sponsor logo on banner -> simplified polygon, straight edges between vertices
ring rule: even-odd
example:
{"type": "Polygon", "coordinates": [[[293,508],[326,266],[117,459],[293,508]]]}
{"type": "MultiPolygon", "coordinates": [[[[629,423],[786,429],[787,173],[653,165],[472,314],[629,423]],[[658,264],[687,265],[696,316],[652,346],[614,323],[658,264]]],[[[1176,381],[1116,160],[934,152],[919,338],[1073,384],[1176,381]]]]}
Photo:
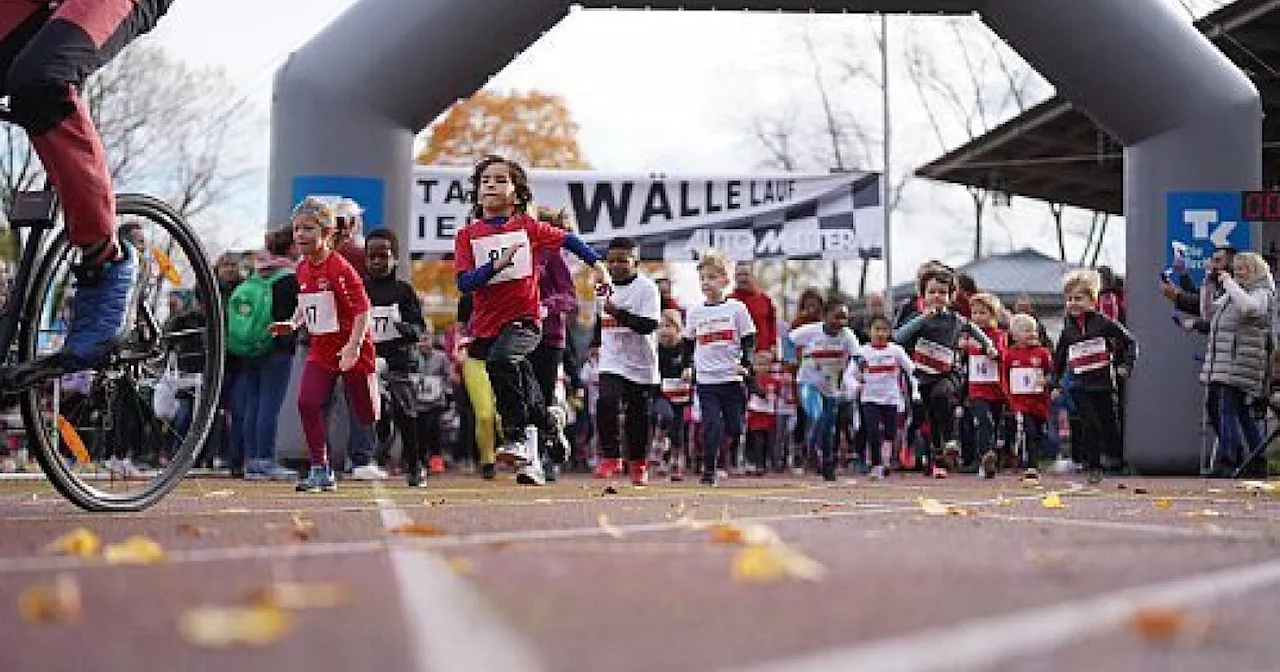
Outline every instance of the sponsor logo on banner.
{"type": "MultiPolygon", "coordinates": [[[[640,242],[642,258],[653,260],[693,260],[703,249],[718,248],[733,258],[850,259],[882,257],[884,220],[879,173],[848,173],[828,175],[787,174],[742,176],[628,176],[582,171],[532,170],[530,176],[536,204],[570,212],[577,224],[579,234],[589,243],[598,244],[623,235],[640,242]]],[[[421,166],[415,168],[412,202],[411,251],[419,257],[440,257],[452,253],[455,233],[468,222],[468,168],[421,166]]]]}

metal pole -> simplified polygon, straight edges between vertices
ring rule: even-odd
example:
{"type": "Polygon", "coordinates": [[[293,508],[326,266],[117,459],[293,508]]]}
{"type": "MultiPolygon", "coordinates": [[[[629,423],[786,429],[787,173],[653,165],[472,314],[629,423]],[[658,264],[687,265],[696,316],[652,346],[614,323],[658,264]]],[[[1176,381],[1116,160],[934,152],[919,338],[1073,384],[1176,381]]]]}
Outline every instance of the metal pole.
{"type": "Polygon", "coordinates": [[[891,248],[890,168],[891,145],[889,69],[888,24],[887,13],[881,13],[881,56],[883,131],[883,169],[881,179],[883,218],[884,216],[883,248],[882,252],[885,278],[884,298],[886,309],[891,313],[894,305],[891,248]]]}

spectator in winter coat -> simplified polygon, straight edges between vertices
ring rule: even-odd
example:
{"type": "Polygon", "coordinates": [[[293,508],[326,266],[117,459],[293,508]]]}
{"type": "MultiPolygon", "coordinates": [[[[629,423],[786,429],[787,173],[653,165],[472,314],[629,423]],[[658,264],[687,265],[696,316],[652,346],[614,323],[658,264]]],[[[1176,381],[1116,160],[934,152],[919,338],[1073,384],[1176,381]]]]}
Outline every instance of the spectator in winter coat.
{"type": "Polygon", "coordinates": [[[729,297],[737,300],[745,305],[757,329],[755,344],[755,349],[776,352],[778,341],[778,320],[776,310],[771,297],[757,287],[751,262],[739,262],[735,269],[735,288],[729,297]]]}

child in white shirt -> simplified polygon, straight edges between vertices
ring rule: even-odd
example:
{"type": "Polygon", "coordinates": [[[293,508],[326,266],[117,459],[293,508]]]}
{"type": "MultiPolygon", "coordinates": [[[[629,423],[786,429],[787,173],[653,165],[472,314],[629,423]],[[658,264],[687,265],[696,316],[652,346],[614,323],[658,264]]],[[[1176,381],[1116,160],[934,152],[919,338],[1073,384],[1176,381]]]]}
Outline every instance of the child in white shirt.
{"type": "Polygon", "coordinates": [[[875,315],[869,323],[870,343],[860,347],[845,373],[846,387],[855,382],[860,385],[860,408],[872,464],[871,477],[878,480],[884,477],[896,438],[898,414],[906,408],[906,400],[915,394],[904,394],[903,379],[914,388],[915,378],[911,374],[914,364],[903,348],[890,340],[891,330],[888,318],[875,315]]]}

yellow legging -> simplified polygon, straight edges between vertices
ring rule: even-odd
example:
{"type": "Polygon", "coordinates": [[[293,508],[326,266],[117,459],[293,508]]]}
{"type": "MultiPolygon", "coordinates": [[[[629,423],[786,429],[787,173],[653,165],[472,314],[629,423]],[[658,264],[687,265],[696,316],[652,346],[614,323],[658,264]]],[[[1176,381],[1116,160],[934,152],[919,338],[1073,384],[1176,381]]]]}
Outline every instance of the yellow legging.
{"type": "Polygon", "coordinates": [[[480,464],[493,464],[496,445],[496,424],[497,420],[495,399],[484,361],[468,357],[462,361],[462,376],[473,410],[475,421],[475,437],[480,464]]]}

